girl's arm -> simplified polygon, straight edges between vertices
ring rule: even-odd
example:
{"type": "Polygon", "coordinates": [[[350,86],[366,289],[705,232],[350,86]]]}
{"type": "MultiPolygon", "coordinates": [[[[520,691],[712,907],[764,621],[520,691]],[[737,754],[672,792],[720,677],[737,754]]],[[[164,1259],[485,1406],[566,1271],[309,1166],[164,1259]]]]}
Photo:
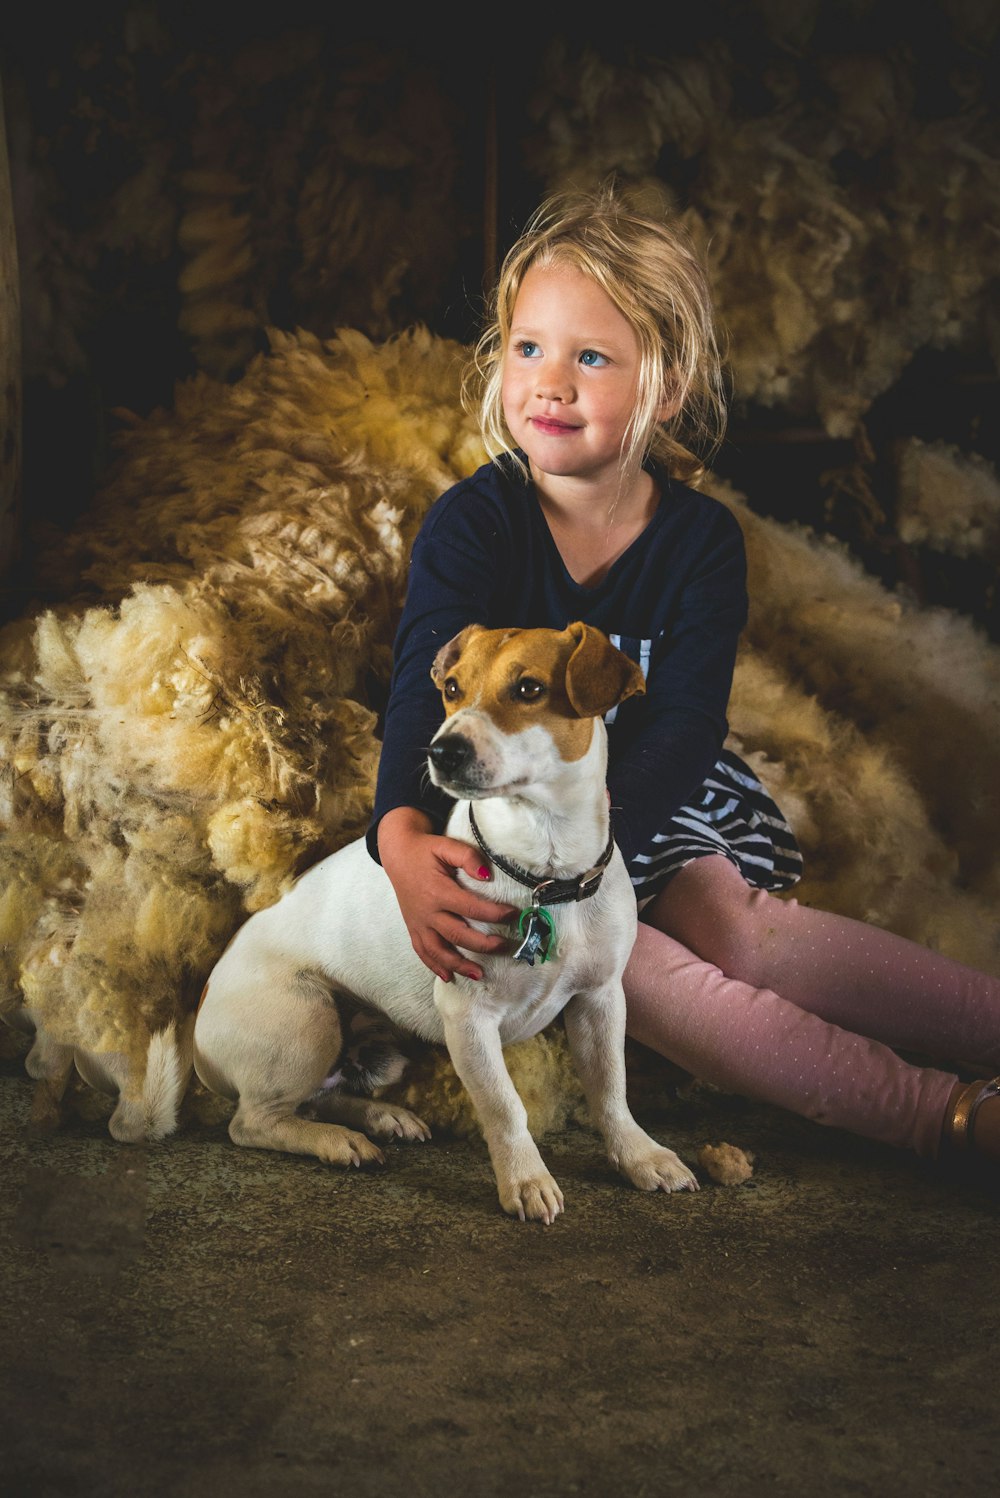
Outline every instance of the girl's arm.
{"type": "Polygon", "coordinates": [[[476,517],[477,494],[469,505],[439,501],[425,521],[412,548],[405,603],[394,642],[394,664],[385,718],[372,821],[368,834],[369,851],[378,858],[378,825],[389,811],[405,806],[424,810],[432,827],[441,830],[451,810],[452,800],[432,786],[427,771],[427,749],[444,716],[441,694],[429,675],[436,653],[470,623],[492,624],[495,595],[503,592],[504,546],[494,545],[496,526],[488,523],[492,506],[483,497],[483,518],[476,517]]]}
{"type": "Polygon", "coordinates": [[[467,921],[499,922],[509,919],[514,909],[463,889],[454,877],[458,869],[486,882],[491,876],[479,850],[441,834],[453,801],[431,785],[427,772],[427,749],[444,716],[441,698],[429,675],[437,651],[470,623],[490,623],[490,607],[502,569],[503,552],[484,497],[482,526],[462,522],[454,506],[434,511],[416,539],[411,558],[406,601],[394,646],[394,668],[384,728],[374,809],[367,846],[390,878],[415,951],[429,969],[448,982],[455,971],[476,979],[482,970],[458,950],[458,946],[481,954],[506,950],[507,939],[474,931],[467,921]]]}

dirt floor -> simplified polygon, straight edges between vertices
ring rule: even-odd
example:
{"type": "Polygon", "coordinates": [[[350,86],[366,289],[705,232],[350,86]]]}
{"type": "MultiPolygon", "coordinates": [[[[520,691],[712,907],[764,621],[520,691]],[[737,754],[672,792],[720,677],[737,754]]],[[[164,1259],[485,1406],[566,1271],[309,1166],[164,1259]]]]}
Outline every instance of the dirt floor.
{"type": "Polygon", "coordinates": [[[190,1125],[161,1146],[135,1149],[113,1143],[100,1121],[73,1117],[58,1134],[34,1140],[25,1131],[32,1085],[16,1056],[0,1062],[2,1256],[0,1489],[9,1498],[57,1495],[327,1495],[457,1498],[478,1495],[840,1495],[927,1496],[995,1491],[1000,1418],[996,1352],[1000,1279],[1000,1191],[995,1184],[944,1179],[934,1166],[702,1088],[673,1099],[644,1093],[636,1114],[692,1164],[699,1145],[726,1139],[756,1153],[754,1179],[734,1188],[704,1183],[699,1194],[646,1196],[616,1181],[591,1133],[575,1127],[546,1139],[545,1154],[566,1195],[567,1213],[551,1228],[508,1221],[498,1209],[482,1145],[455,1140],[390,1148],[384,1170],[339,1172],[309,1160],[233,1148],[222,1125],[190,1125]]]}

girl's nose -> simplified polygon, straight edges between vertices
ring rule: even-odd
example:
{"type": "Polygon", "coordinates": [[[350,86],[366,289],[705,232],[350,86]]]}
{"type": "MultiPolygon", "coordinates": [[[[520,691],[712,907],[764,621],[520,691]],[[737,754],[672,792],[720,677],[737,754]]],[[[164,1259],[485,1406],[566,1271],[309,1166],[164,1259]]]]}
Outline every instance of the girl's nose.
{"type": "Polygon", "coordinates": [[[536,388],[536,395],[543,400],[556,400],[565,403],[572,399],[572,383],[566,370],[558,366],[550,364],[539,372],[536,388]]]}

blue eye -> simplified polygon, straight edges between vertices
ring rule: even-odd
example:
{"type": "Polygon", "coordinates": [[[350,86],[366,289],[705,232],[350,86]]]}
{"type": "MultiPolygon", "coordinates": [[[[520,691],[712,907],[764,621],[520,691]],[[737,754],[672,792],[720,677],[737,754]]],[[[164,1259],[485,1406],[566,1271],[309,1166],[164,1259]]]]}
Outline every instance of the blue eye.
{"type": "Polygon", "coordinates": [[[529,340],[522,340],[516,344],[517,351],[521,357],[528,358],[536,357],[539,352],[539,348],[537,344],[529,340]]]}
{"type": "Polygon", "coordinates": [[[596,368],[605,365],[609,362],[605,356],[592,349],[583,350],[579,360],[587,367],[596,368]]]}

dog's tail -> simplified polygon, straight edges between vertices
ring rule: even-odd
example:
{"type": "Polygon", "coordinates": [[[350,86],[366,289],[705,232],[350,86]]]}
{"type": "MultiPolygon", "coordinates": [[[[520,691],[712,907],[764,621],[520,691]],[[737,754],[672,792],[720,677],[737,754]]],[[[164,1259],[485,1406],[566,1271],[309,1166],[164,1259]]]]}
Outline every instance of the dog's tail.
{"type": "Polygon", "coordinates": [[[176,1130],[181,1099],[186,1088],[189,1072],[182,1058],[175,1025],[172,1021],[165,1029],[154,1033],[151,1037],[147,1054],[146,1072],[143,1086],[142,1105],[145,1138],[157,1141],[176,1130]]]}
{"type": "Polygon", "coordinates": [[[180,1107],[191,1074],[193,1029],[193,1016],[178,1029],[174,1021],[151,1036],[146,1057],[146,1067],[140,1096],[129,1098],[122,1094],[109,1122],[109,1129],[114,1137],[124,1142],[157,1141],[174,1132],[177,1126],[180,1107]]]}

